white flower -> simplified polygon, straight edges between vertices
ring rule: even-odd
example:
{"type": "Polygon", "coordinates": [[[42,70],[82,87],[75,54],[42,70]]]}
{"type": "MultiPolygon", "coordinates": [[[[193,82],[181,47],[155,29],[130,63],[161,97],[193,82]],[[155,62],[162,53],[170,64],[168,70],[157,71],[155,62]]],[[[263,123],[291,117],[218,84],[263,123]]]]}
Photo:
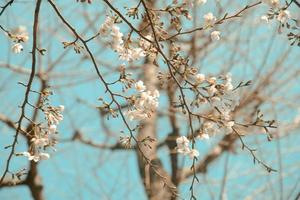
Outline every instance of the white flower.
{"type": "Polygon", "coordinates": [[[158,98],[160,95],[159,91],[158,90],[154,90],[152,93],[152,95],[154,98],[158,98]]]}
{"type": "Polygon", "coordinates": [[[45,160],[50,158],[50,155],[47,153],[37,153],[33,155],[32,155],[28,152],[23,152],[19,154],[22,155],[29,158],[27,159],[31,161],[34,160],[32,161],[37,162],[41,160],[45,160]]]}
{"type": "Polygon", "coordinates": [[[226,121],[228,122],[224,122],[225,129],[225,133],[228,134],[232,132],[232,128],[234,125],[234,121],[226,121]]]}
{"type": "Polygon", "coordinates": [[[127,148],[128,146],[128,148],[131,147],[131,137],[127,136],[123,137],[121,135],[120,140],[121,145],[127,148]]]}
{"type": "Polygon", "coordinates": [[[196,0],[196,3],[200,5],[202,5],[206,3],[208,1],[206,0],[196,0]]]}
{"type": "Polygon", "coordinates": [[[213,86],[210,86],[207,90],[208,95],[211,96],[215,96],[213,95],[217,92],[217,88],[216,90],[215,85],[211,85],[213,86]]]}
{"type": "Polygon", "coordinates": [[[227,91],[223,96],[223,98],[224,108],[228,109],[232,111],[236,108],[235,107],[239,105],[240,98],[237,92],[233,91],[227,91]]]}
{"type": "Polygon", "coordinates": [[[137,109],[133,110],[131,110],[126,113],[125,113],[131,121],[134,120],[143,120],[147,118],[148,117],[147,112],[146,114],[143,110],[137,109]]]}
{"type": "Polygon", "coordinates": [[[51,126],[50,124],[48,131],[49,129],[49,132],[53,134],[54,133],[56,132],[57,126],[53,124],[51,126]]]}
{"type": "Polygon", "coordinates": [[[145,57],[146,56],[145,51],[141,48],[136,48],[132,49],[131,61],[132,60],[137,60],[142,57],[145,57]]]}
{"type": "Polygon", "coordinates": [[[59,111],[62,112],[64,111],[65,107],[63,105],[59,105],[58,108],[59,111]]]}
{"type": "Polygon", "coordinates": [[[29,39],[28,33],[25,26],[19,26],[19,27],[13,30],[12,31],[12,37],[13,41],[14,41],[19,43],[20,42],[27,42],[29,39]]]}
{"type": "MultiPolygon", "coordinates": [[[[145,50],[149,50],[150,46],[151,48],[151,43],[146,40],[142,38],[141,38],[139,43],[140,47],[144,49],[145,50]]],[[[144,37],[151,41],[153,40],[152,36],[151,35],[148,35],[144,37]]]]}
{"type": "Polygon", "coordinates": [[[214,31],[211,33],[211,37],[212,41],[216,41],[220,40],[220,32],[218,31],[214,31]]]}
{"type": "Polygon", "coordinates": [[[50,124],[58,124],[60,123],[58,122],[63,120],[63,115],[54,113],[49,113],[47,116],[48,120],[50,124]]]}
{"type": "Polygon", "coordinates": [[[50,155],[47,153],[39,153],[39,156],[40,160],[46,160],[50,158],[50,155]]]}
{"type": "Polygon", "coordinates": [[[176,139],[177,146],[189,146],[189,140],[185,137],[187,136],[181,136],[176,139]]]}
{"type": "Polygon", "coordinates": [[[198,157],[199,155],[199,154],[198,150],[194,149],[191,149],[188,154],[191,159],[195,158],[193,157],[198,157]]]}
{"type": "Polygon", "coordinates": [[[279,0],[263,0],[262,2],[269,5],[270,6],[274,7],[278,7],[280,4],[279,0]]]}
{"type": "Polygon", "coordinates": [[[215,124],[215,123],[208,121],[204,123],[203,126],[203,134],[207,134],[207,135],[211,136],[218,132],[218,130],[215,124]]]}
{"type": "Polygon", "coordinates": [[[148,49],[149,48],[151,44],[149,42],[140,40],[142,41],[139,42],[146,47],[144,49],[143,45],[142,48],[134,48],[132,49],[126,46],[127,47],[124,46],[123,35],[123,34],[118,26],[114,25],[114,18],[108,17],[107,17],[105,21],[101,26],[99,31],[101,35],[106,36],[110,34],[112,38],[111,45],[112,49],[118,53],[121,60],[130,61],[138,60],[140,58],[146,56],[145,50],[148,49]]]}
{"type": "Polygon", "coordinates": [[[41,148],[47,145],[48,145],[49,141],[48,138],[32,138],[31,141],[35,146],[35,147],[39,147],[37,148],[41,147],[41,148]]]}
{"type": "Polygon", "coordinates": [[[209,84],[213,84],[213,86],[216,82],[216,77],[211,77],[207,79],[207,81],[209,84]]]}
{"type": "Polygon", "coordinates": [[[101,35],[105,36],[108,35],[109,31],[113,25],[114,21],[114,18],[108,16],[105,20],[105,21],[101,26],[99,31],[101,35]]]}
{"type": "Polygon", "coordinates": [[[231,116],[230,118],[230,110],[226,109],[227,110],[222,110],[221,117],[222,119],[226,120],[230,120],[231,116]]]}
{"type": "Polygon", "coordinates": [[[210,138],[208,134],[206,133],[201,133],[198,137],[199,139],[204,140],[208,140],[210,138]]]}
{"type": "Polygon", "coordinates": [[[277,18],[277,20],[281,22],[282,23],[286,23],[291,17],[291,15],[289,11],[287,10],[281,10],[278,15],[277,18]]]}
{"type": "Polygon", "coordinates": [[[264,16],[261,16],[260,20],[261,18],[261,22],[262,21],[266,23],[269,23],[269,20],[267,16],[266,15],[262,15],[264,16]]]}
{"type": "Polygon", "coordinates": [[[234,124],[234,121],[226,121],[228,122],[224,122],[224,124],[226,127],[230,127],[230,128],[234,126],[235,122],[234,124]]]}
{"type": "Polygon", "coordinates": [[[199,152],[195,149],[190,149],[189,144],[190,146],[190,142],[185,136],[181,136],[176,139],[177,146],[176,148],[178,153],[184,154],[185,155],[189,155],[189,156],[192,160],[194,157],[198,157],[199,156],[199,152]]]}
{"type": "Polygon", "coordinates": [[[154,90],[154,91],[150,92],[152,91],[142,92],[137,98],[135,101],[134,105],[134,109],[127,112],[126,114],[129,118],[131,120],[143,120],[147,118],[150,118],[151,116],[155,111],[158,106],[159,102],[158,104],[159,91],[158,90],[154,90]]]}
{"type": "Polygon", "coordinates": [[[198,84],[202,83],[205,79],[205,75],[203,74],[198,74],[195,76],[196,80],[196,81],[198,84]]]}
{"type": "Polygon", "coordinates": [[[182,137],[178,137],[176,140],[177,145],[177,149],[176,147],[178,153],[181,153],[185,155],[186,155],[190,153],[189,143],[191,142],[184,136],[180,136],[182,137]]]}
{"type": "Polygon", "coordinates": [[[186,155],[190,153],[190,148],[188,147],[183,146],[181,147],[177,147],[177,152],[182,154],[186,155]]]}
{"type": "Polygon", "coordinates": [[[215,96],[211,98],[210,97],[211,104],[216,107],[219,107],[222,103],[221,98],[216,96],[215,96]]]}
{"type": "Polygon", "coordinates": [[[44,112],[44,113],[46,116],[46,118],[48,122],[48,124],[57,124],[55,125],[59,124],[59,122],[63,120],[63,115],[60,113],[64,110],[64,106],[60,105],[61,106],[55,107],[49,106],[44,112]]]}
{"type": "Polygon", "coordinates": [[[23,46],[19,43],[17,43],[13,45],[12,48],[13,53],[16,53],[17,54],[21,52],[22,50],[23,52],[23,46]]]}
{"type": "Polygon", "coordinates": [[[232,81],[226,81],[224,85],[224,91],[227,92],[232,91],[233,90],[233,86],[231,82],[232,81]]]}
{"type": "Polygon", "coordinates": [[[216,21],[216,17],[210,12],[205,15],[204,16],[205,24],[209,26],[212,26],[216,21]]]}

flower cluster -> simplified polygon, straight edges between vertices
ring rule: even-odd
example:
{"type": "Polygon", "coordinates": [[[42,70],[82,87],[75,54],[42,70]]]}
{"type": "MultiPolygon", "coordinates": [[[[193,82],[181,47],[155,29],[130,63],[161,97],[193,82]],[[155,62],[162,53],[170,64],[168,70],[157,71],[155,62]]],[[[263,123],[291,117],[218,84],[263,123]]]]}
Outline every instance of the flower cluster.
{"type": "MultiPolygon", "coordinates": [[[[202,105],[209,103],[215,112],[216,113],[212,115],[214,120],[203,123],[202,128],[199,135],[200,139],[209,139],[209,137],[213,135],[220,130],[220,127],[223,127],[225,133],[231,133],[234,125],[234,121],[232,120],[231,113],[239,103],[239,97],[233,87],[232,82],[231,74],[222,75],[217,78],[215,77],[207,77],[203,74],[194,74],[194,83],[197,88],[196,90],[197,96],[195,100],[190,104],[193,106],[199,107],[202,105]]],[[[250,84],[250,82],[246,82],[245,86],[250,84]]]]}
{"type": "Polygon", "coordinates": [[[293,1],[289,3],[286,2],[286,4],[281,6],[279,0],[264,0],[263,2],[271,7],[270,8],[268,12],[268,13],[264,15],[260,18],[262,22],[267,23],[268,23],[272,20],[275,20],[279,22],[278,31],[278,33],[283,33],[284,31],[288,31],[287,36],[290,41],[292,46],[296,43],[299,47],[300,45],[299,24],[299,20],[295,18],[295,16],[292,17],[292,15],[288,9],[289,9],[290,5],[292,5],[293,1]]]}
{"type": "MultiPolygon", "coordinates": [[[[203,16],[205,25],[209,27],[213,27],[217,20],[215,16],[210,12],[208,13],[207,14],[203,16]]],[[[220,33],[221,35],[220,31],[213,30],[215,31],[212,31],[210,35],[212,40],[212,41],[216,41],[220,40],[220,33]]]]}
{"type": "Polygon", "coordinates": [[[11,31],[8,35],[12,40],[14,43],[11,48],[14,54],[15,53],[21,53],[19,52],[23,51],[23,45],[20,43],[24,42],[24,43],[28,41],[29,39],[28,33],[26,29],[27,28],[23,26],[19,26],[19,27],[11,31]]]}
{"type": "Polygon", "coordinates": [[[48,107],[42,109],[45,115],[46,121],[47,119],[47,124],[46,126],[42,126],[39,124],[34,126],[31,132],[31,136],[30,145],[29,151],[27,152],[18,153],[17,155],[21,155],[27,157],[29,161],[30,160],[37,162],[41,160],[45,160],[50,158],[50,155],[43,151],[48,147],[50,147],[55,150],[53,146],[57,143],[55,137],[57,126],[62,119],[63,121],[63,117],[62,113],[65,107],[61,105],[57,107],[50,106],[46,106],[48,107]]]}
{"type": "Polygon", "coordinates": [[[112,40],[111,45],[112,49],[118,53],[121,60],[128,61],[133,61],[145,56],[146,55],[144,50],[143,49],[139,47],[135,48],[131,48],[128,44],[124,42],[123,37],[123,33],[120,32],[120,28],[114,24],[115,19],[112,17],[108,16],[105,21],[101,26],[99,31],[101,35],[106,36],[110,33],[112,40]]]}
{"type": "Polygon", "coordinates": [[[290,18],[291,20],[291,15],[289,9],[288,11],[286,7],[280,7],[280,3],[279,0],[264,0],[263,2],[268,5],[271,6],[270,12],[266,15],[261,16],[261,20],[268,23],[271,20],[275,18],[282,24],[283,24],[287,23],[290,18]]]}
{"type": "Polygon", "coordinates": [[[143,120],[147,118],[150,118],[151,116],[158,106],[158,102],[159,92],[158,90],[150,91],[146,91],[146,87],[142,81],[139,81],[135,83],[135,87],[136,91],[140,94],[136,95],[133,95],[130,99],[132,106],[133,104],[133,109],[129,110],[126,114],[130,120],[143,120]]]}
{"type": "Polygon", "coordinates": [[[213,26],[217,19],[216,18],[213,14],[214,13],[208,12],[210,13],[205,14],[203,18],[204,18],[205,24],[207,26],[213,26]]]}
{"type": "Polygon", "coordinates": [[[139,44],[140,46],[143,50],[145,55],[149,56],[150,57],[155,58],[157,54],[157,50],[155,46],[150,42],[149,41],[152,41],[154,40],[152,36],[150,35],[146,35],[145,38],[149,40],[148,41],[146,40],[142,38],[140,38],[139,44]]]}
{"type": "Polygon", "coordinates": [[[199,152],[195,149],[190,148],[190,142],[185,136],[181,136],[176,139],[177,147],[176,146],[177,152],[182,154],[187,155],[192,159],[199,156],[199,152]]]}
{"type": "Polygon", "coordinates": [[[65,106],[61,105],[57,107],[48,106],[44,111],[44,113],[46,117],[49,127],[52,125],[58,125],[60,121],[64,120],[63,119],[63,115],[61,114],[64,110],[64,107],[65,106]]]}

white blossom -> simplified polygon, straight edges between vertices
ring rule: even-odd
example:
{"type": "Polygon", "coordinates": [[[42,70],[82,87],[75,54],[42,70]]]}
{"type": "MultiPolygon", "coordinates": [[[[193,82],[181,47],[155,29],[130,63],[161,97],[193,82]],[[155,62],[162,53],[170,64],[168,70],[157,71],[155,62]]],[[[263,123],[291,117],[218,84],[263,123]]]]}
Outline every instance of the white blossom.
{"type": "Polygon", "coordinates": [[[198,135],[198,138],[202,140],[207,140],[211,137],[206,133],[202,133],[198,135]]]}
{"type": "Polygon", "coordinates": [[[48,129],[50,133],[55,133],[57,128],[57,126],[53,124],[52,123],[49,127],[49,129],[48,129]]]}
{"type": "MultiPolygon", "coordinates": [[[[143,38],[141,38],[139,42],[140,47],[144,49],[145,50],[147,50],[151,47],[151,43],[143,38]]],[[[151,35],[147,35],[144,37],[151,41],[153,40],[153,39],[151,35]]]]}
{"type": "Polygon", "coordinates": [[[200,5],[202,5],[206,3],[208,1],[206,0],[196,0],[196,3],[200,5]]]}
{"type": "Polygon", "coordinates": [[[48,124],[57,124],[55,125],[59,124],[59,122],[63,120],[63,115],[60,113],[64,110],[64,106],[61,105],[57,107],[54,107],[50,106],[46,108],[44,112],[46,116],[47,121],[48,119],[48,124]]]}
{"type": "Polygon", "coordinates": [[[131,60],[137,60],[142,57],[145,57],[146,56],[145,51],[141,48],[133,48],[132,51],[131,60]]]}
{"type": "MultiPolygon", "coordinates": [[[[147,50],[139,47],[135,48],[130,48],[127,44],[125,47],[123,39],[123,33],[121,32],[119,27],[114,24],[114,18],[108,16],[105,21],[101,26],[99,31],[101,35],[106,36],[110,34],[112,38],[111,45],[112,49],[118,53],[121,60],[128,61],[128,62],[132,61],[137,60],[142,57],[146,56],[145,50],[147,50]]],[[[139,42],[143,44],[141,45],[149,46],[144,40],[143,42],[139,42]]]]}
{"type": "Polygon", "coordinates": [[[15,40],[13,41],[18,43],[21,42],[27,42],[29,40],[29,36],[25,26],[19,26],[19,27],[13,30],[12,29],[11,35],[12,33],[12,39],[15,40]]]}
{"type": "Polygon", "coordinates": [[[208,83],[213,85],[216,84],[216,77],[209,77],[207,80],[208,83]]]}
{"type": "Polygon", "coordinates": [[[199,155],[199,154],[198,150],[194,149],[191,149],[188,154],[191,159],[195,158],[193,157],[198,157],[199,155]]]}
{"type": "Polygon", "coordinates": [[[207,90],[208,95],[210,96],[214,96],[217,91],[218,91],[215,87],[215,85],[211,85],[207,90]]]}
{"type": "Polygon", "coordinates": [[[264,15],[262,17],[261,15],[261,19],[260,17],[261,21],[262,21],[266,23],[270,23],[269,22],[268,16],[264,15]]]}
{"type": "Polygon", "coordinates": [[[109,16],[107,17],[106,17],[105,21],[101,26],[99,31],[101,35],[105,36],[108,35],[108,34],[110,30],[113,25],[114,21],[114,18],[113,18],[109,16]]]}
{"type": "Polygon", "coordinates": [[[229,92],[229,91],[233,90],[233,86],[231,82],[227,82],[224,86],[224,88],[225,92],[229,92]]]}
{"type": "Polygon", "coordinates": [[[213,122],[208,121],[204,123],[202,128],[203,130],[203,134],[208,134],[206,135],[211,136],[217,133],[218,131],[218,129],[215,123],[213,122]]]}
{"type": "Polygon", "coordinates": [[[205,82],[205,75],[203,74],[196,74],[195,79],[196,77],[196,83],[199,84],[203,82],[204,80],[205,82]]]}
{"type": "Polygon", "coordinates": [[[270,6],[274,7],[278,7],[280,4],[280,0],[263,0],[262,2],[270,6]]]}
{"type": "Polygon", "coordinates": [[[186,136],[181,136],[177,138],[176,141],[178,147],[189,146],[189,141],[186,136]]]}
{"type": "Polygon", "coordinates": [[[188,146],[190,146],[190,142],[185,136],[181,136],[176,139],[177,147],[176,146],[177,152],[182,154],[187,155],[192,159],[199,156],[199,152],[195,149],[192,149],[188,146]]]}
{"type": "Polygon", "coordinates": [[[15,54],[21,53],[22,50],[23,52],[23,48],[22,44],[18,43],[17,43],[13,45],[12,48],[13,53],[17,53],[15,54]]]}
{"type": "Polygon", "coordinates": [[[35,147],[40,148],[38,147],[42,148],[47,145],[48,145],[49,141],[48,138],[32,138],[31,141],[35,146],[35,147]]]}
{"type": "Polygon", "coordinates": [[[158,106],[159,102],[158,104],[159,91],[157,90],[153,90],[155,91],[147,91],[141,92],[139,96],[138,95],[133,106],[134,108],[133,110],[129,110],[126,114],[129,118],[131,120],[143,120],[147,118],[150,118],[151,116],[155,111],[158,106]]]}
{"type": "Polygon", "coordinates": [[[50,155],[47,153],[39,153],[39,156],[40,160],[46,160],[50,158],[50,155]]]}
{"type": "Polygon", "coordinates": [[[220,32],[218,31],[214,31],[211,33],[211,37],[212,41],[216,41],[220,40],[220,32]]]}
{"type": "Polygon", "coordinates": [[[189,144],[190,142],[185,136],[181,136],[182,137],[178,137],[176,140],[177,146],[177,152],[180,153],[181,153],[185,155],[189,154],[190,152],[189,144]]]}
{"type": "Polygon", "coordinates": [[[286,23],[291,17],[291,15],[289,11],[287,10],[281,10],[278,15],[277,18],[277,20],[281,22],[282,23],[286,23]]]}
{"type": "Polygon", "coordinates": [[[207,26],[211,26],[214,25],[215,21],[216,23],[216,17],[210,12],[205,15],[204,16],[205,23],[207,26]]]}
{"type": "Polygon", "coordinates": [[[135,83],[135,88],[138,92],[142,92],[146,90],[146,86],[144,85],[143,81],[139,80],[139,81],[135,83]]]}
{"type": "Polygon", "coordinates": [[[139,109],[134,109],[136,110],[129,110],[126,114],[129,119],[129,120],[133,121],[131,120],[143,120],[147,118],[148,117],[147,112],[146,114],[143,110],[139,109]]]}
{"type": "Polygon", "coordinates": [[[62,112],[64,111],[65,107],[63,105],[59,105],[58,108],[59,111],[62,112]]]}
{"type": "Polygon", "coordinates": [[[122,135],[120,138],[120,141],[121,145],[127,148],[131,147],[131,137],[127,136],[123,137],[122,135]]]}
{"type": "Polygon", "coordinates": [[[225,129],[225,133],[231,133],[232,132],[232,128],[234,125],[235,124],[234,121],[228,121],[224,122],[225,129]]]}
{"type": "Polygon", "coordinates": [[[32,155],[28,152],[21,152],[23,153],[19,153],[19,154],[24,156],[28,158],[28,160],[32,161],[37,162],[41,160],[46,160],[50,158],[50,155],[47,153],[37,153],[33,155],[32,155]]]}

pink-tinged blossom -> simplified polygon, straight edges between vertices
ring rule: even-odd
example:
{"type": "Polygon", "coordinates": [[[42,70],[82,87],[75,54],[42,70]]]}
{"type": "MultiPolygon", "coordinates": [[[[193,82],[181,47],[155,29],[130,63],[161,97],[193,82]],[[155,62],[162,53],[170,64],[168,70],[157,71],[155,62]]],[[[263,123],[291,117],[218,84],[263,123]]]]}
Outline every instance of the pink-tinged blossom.
{"type": "Polygon", "coordinates": [[[18,43],[17,43],[13,45],[12,48],[13,53],[18,54],[22,52],[23,51],[23,47],[22,44],[18,43]]]}

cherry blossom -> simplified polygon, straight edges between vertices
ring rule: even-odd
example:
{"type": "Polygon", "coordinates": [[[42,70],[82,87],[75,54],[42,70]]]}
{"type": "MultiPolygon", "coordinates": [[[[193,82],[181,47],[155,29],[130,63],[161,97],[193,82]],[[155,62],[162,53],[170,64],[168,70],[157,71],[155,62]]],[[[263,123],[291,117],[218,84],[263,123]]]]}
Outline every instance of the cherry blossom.
{"type": "Polygon", "coordinates": [[[216,41],[220,40],[220,32],[218,31],[214,31],[211,33],[211,37],[212,41],[216,41]]]}
{"type": "Polygon", "coordinates": [[[17,54],[22,52],[23,51],[23,47],[22,44],[18,43],[17,43],[13,45],[12,48],[13,53],[16,53],[17,54]]]}
{"type": "Polygon", "coordinates": [[[286,23],[291,17],[291,15],[289,11],[287,10],[281,10],[278,15],[277,18],[277,20],[281,22],[282,23],[286,23]]]}
{"type": "Polygon", "coordinates": [[[211,26],[214,25],[215,21],[216,23],[216,17],[210,12],[205,15],[204,16],[205,23],[207,26],[211,26]]]}

